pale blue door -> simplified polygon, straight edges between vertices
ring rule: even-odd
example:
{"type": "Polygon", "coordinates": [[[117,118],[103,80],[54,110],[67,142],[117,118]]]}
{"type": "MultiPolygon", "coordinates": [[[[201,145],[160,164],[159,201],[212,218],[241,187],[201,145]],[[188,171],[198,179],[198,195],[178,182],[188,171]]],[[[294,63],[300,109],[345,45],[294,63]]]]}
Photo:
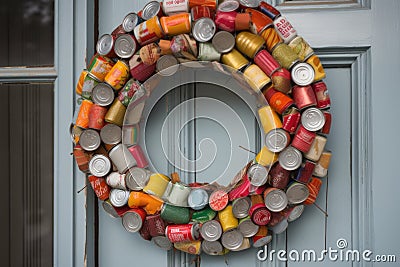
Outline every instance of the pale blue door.
{"type": "MultiPolygon", "coordinates": [[[[300,219],[289,224],[288,230],[273,239],[268,251],[287,251],[286,259],[284,254],[278,259],[276,253],[262,261],[256,257],[258,250],[253,249],[238,253],[231,253],[224,257],[201,256],[201,266],[321,266],[366,266],[379,265],[377,255],[399,255],[397,223],[399,219],[397,204],[400,200],[397,157],[399,147],[397,106],[400,95],[397,87],[400,70],[399,60],[400,28],[400,4],[397,0],[377,1],[295,1],[273,1],[292,23],[297,30],[315,49],[323,62],[327,75],[326,81],[332,101],[333,122],[327,148],[334,153],[328,177],[323,179],[323,185],[316,204],[329,214],[328,218],[314,206],[308,206],[300,219]],[[340,251],[357,250],[361,253],[366,250],[371,250],[373,254],[359,261],[324,257],[323,263],[318,261],[324,251],[331,249],[340,251]],[[316,252],[315,262],[296,260],[296,254],[287,255],[295,249],[300,253],[311,250],[316,252]]],[[[169,136],[180,136],[179,142],[184,155],[191,159],[198,158],[200,141],[206,138],[213,139],[217,147],[215,159],[207,169],[200,172],[179,172],[185,182],[209,182],[222,172],[231,154],[233,158],[248,152],[240,150],[237,143],[229,143],[229,135],[233,141],[241,131],[228,133],[222,125],[232,120],[230,113],[217,124],[214,120],[202,118],[187,123],[179,135],[173,135],[195,114],[218,112],[222,108],[212,101],[204,105],[196,105],[196,99],[185,111],[168,122],[169,136]]],[[[120,221],[110,218],[100,207],[99,218],[98,262],[100,266],[188,266],[194,264],[194,257],[178,252],[164,252],[149,242],[144,242],[138,234],[129,234],[123,228],[120,221]]],[[[187,100],[205,97],[223,101],[240,115],[249,136],[248,149],[257,150],[260,146],[260,139],[252,111],[236,96],[223,88],[205,84],[196,84],[175,89],[161,99],[150,114],[146,139],[156,145],[147,147],[154,163],[158,170],[167,174],[177,169],[172,166],[180,162],[169,164],[161,150],[161,125],[175,106],[187,100]]],[[[128,12],[140,10],[147,0],[99,0],[99,35],[111,32],[128,12]]],[[[212,151],[214,147],[211,142],[204,142],[205,151],[212,151]]],[[[396,266],[396,263],[386,263],[381,266],[396,266]]]]}

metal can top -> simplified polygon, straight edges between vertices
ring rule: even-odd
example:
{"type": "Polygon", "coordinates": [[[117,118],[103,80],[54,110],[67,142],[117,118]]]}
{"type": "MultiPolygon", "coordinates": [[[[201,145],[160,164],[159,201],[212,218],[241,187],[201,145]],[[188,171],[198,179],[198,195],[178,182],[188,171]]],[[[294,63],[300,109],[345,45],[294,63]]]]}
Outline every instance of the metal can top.
{"type": "Polygon", "coordinates": [[[259,6],[260,2],[260,0],[239,0],[240,5],[245,6],[243,7],[253,8],[257,8],[259,6]]]}
{"type": "Polygon", "coordinates": [[[298,63],[292,68],[291,73],[292,80],[298,85],[302,86],[306,86],[311,84],[314,80],[315,76],[314,68],[313,70],[312,66],[307,63],[298,63]]]}
{"type": "Polygon", "coordinates": [[[299,218],[302,214],[304,210],[305,205],[298,205],[294,207],[290,213],[287,219],[288,222],[291,222],[299,218]]]}
{"type": "Polygon", "coordinates": [[[149,180],[150,176],[150,172],[144,169],[136,167],[132,167],[134,168],[129,169],[126,174],[125,179],[126,186],[130,189],[136,191],[141,190],[145,187],[149,180]]]}
{"type": "Polygon", "coordinates": [[[287,229],[288,225],[288,221],[285,219],[283,220],[277,224],[275,226],[271,227],[271,229],[275,234],[279,234],[283,232],[287,229]]]}
{"type": "Polygon", "coordinates": [[[196,210],[200,210],[204,208],[208,203],[209,196],[208,195],[207,191],[201,188],[195,188],[197,189],[192,189],[188,197],[188,204],[192,209],[196,210]]]}
{"type": "Polygon", "coordinates": [[[115,95],[113,90],[111,86],[105,83],[99,83],[93,88],[92,95],[92,99],[95,104],[102,106],[107,106],[111,104],[114,100],[115,95]]]}
{"type": "Polygon", "coordinates": [[[138,232],[141,228],[143,224],[143,219],[140,215],[140,214],[135,211],[127,211],[122,217],[122,223],[125,229],[129,232],[138,232]]]}
{"type": "Polygon", "coordinates": [[[114,207],[121,207],[127,204],[128,202],[130,192],[125,190],[115,189],[111,189],[109,198],[111,203],[114,207]]]}
{"type": "Polygon", "coordinates": [[[259,229],[259,225],[254,224],[250,218],[251,217],[248,217],[239,222],[239,224],[238,228],[244,237],[251,237],[255,235],[258,231],[259,229]]]}
{"type": "Polygon", "coordinates": [[[172,249],[173,246],[171,242],[167,237],[163,236],[155,236],[157,237],[153,237],[152,240],[154,243],[156,245],[161,248],[165,250],[169,250],[172,249]]]}
{"type": "Polygon", "coordinates": [[[114,124],[107,124],[101,129],[100,134],[101,139],[104,143],[109,145],[113,145],[117,144],[121,142],[121,128],[118,126],[114,124]]]}
{"type": "Polygon", "coordinates": [[[219,222],[215,220],[211,220],[206,222],[201,226],[200,233],[204,240],[211,241],[215,241],[219,239],[221,237],[222,233],[222,228],[219,222]]]}
{"type": "Polygon", "coordinates": [[[111,216],[113,218],[118,218],[119,216],[117,212],[113,206],[112,205],[110,201],[103,201],[102,204],[102,206],[105,212],[111,216]]]}
{"type": "Polygon", "coordinates": [[[322,111],[317,108],[309,108],[305,110],[304,110],[301,117],[301,122],[304,128],[310,131],[314,132],[319,130],[322,129],[325,123],[325,117],[322,111]]]}
{"type": "Polygon", "coordinates": [[[213,20],[209,18],[203,17],[195,22],[192,29],[193,38],[200,42],[205,42],[210,41],[213,37],[216,31],[216,27],[214,22],[213,20]]]}
{"type": "Polygon", "coordinates": [[[255,186],[261,186],[265,184],[267,180],[268,175],[268,171],[266,167],[262,165],[258,164],[252,164],[254,165],[250,166],[247,172],[248,177],[251,184],[255,186]]]}
{"type": "Polygon", "coordinates": [[[153,17],[158,15],[160,13],[161,9],[160,2],[156,1],[151,1],[145,5],[142,11],[142,15],[141,15],[144,20],[148,20],[153,17]]]}
{"type": "Polygon", "coordinates": [[[84,150],[89,151],[93,151],[100,147],[101,141],[99,133],[95,130],[91,129],[87,129],[83,131],[80,136],[79,143],[84,150]]]}
{"type": "Polygon", "coordinates": [[[244,237],[240,231],[236,229],[233,229],[223,233],[221,241],[223,246],[228,249],[231,250],[239,248],[242,245],[244,237]]]}
{"type": "Polygon", "coordinates": [[[97,43],[96,46],[96,50],[98,54],[103,56],[107,55],[113,50],[114,44],[114,39],[112,35],[110,34],[104,34],[99,38],[97,43]]]}
{"type": "Polygon", "coordinates": [[[286,148],[289,143],[289,139],[290,137],[288,133],[284,130],[280,128],[279,128],[269,131],[266,135],[265,140],[265,144],[268,149],[272,152],[280,152],[285,148],[286,148]]]}
{"type": "Polygon", "coordinates": [[[244,198],[239,198],[233,201],[232,206],[232,211],[235,217],[239,219],[247,217],[249,213],[249,210],[252,204],[250,198],[248,197],[242,197],[244,198]]]}
{"type": "Polygon", "coordinates": [[[172,55],[162,55],[157,61],[156,65],[156,69],[159,74],[163,76],[170,76],[174,74],[178,71],[179,67],[179,63],[177,59],[172,55]]]}
{"type": "Polygon", "coordinates": [[[280,153],[278,159],[281,166],[285,169],[291,171],[296,169],[299,168],[302,162],[302,153],[297,149],[291,146],[288,146],[280,153]]]}
{"type": "Polygon", "coordinates": [[[129,34],[123,34],[119,36],[118,36],[116,40],[115,41],[114,50],[117,56],[118,56],[125,59],[131,58],[136,51],[137,49],[137,44],[133,36],[129,34]]]}
{"type": "Polygon", "coordinates": [[[203,241],[202,242],[202,251],[207,254],[210,255],[220,255],[223,253],[224,249],[222,245],[219,241],[209,241],[205,240],[203,241]]]}
{"type": "Polygon", "coordinates": [[[303,184],[295,182],[294,182],[287,188],[286,193],[289,205],[290,204],[299,204],[303,202],[308,198],[309,194],[309,190],[307,186],[303,184]]]}
{"type": "Polygon", "coordinates": [[[235,37],[230,33],[226,31],[220,31],[216,33],[212,39],[212,43],[215,49],[220,53],[227,53],[229,52],[234,48],[235,44],[235,37]]]}
{"type": "Polygon", "coordinates": [[[228,0],[223,2],[218,5],[218,11],[223,12],[227,12],[236,11],[239,7],[239,2],[238,2],[235,0],[228,0]]]}
{"type": "Polygon", "coordinates": [[[111,168],[111,163],[109,159],[105,156],[101,154],[97,154],[99,155],[96,155],[90,160],[89,165],[89,170],[91,174],[97,177],[102,177],[106,175],[110,172],[111,168]]]}
{"type": "Polygon", "coordinates": [[[258,239],[253,243],[253,247],[254,247],[258,248],[268,244],[272,241],[272,235],[270,234],[267,235],[258,239]]]}
{"type": "Polygon", "coordinates": [[[122,26],[125,32],[132,32],[137,25],[139,24],[140,20],[139,16],[135,13],[128,13],[124,18],[122,24],[122,26]]]}
{"type": "Polygon", "coordinates": [[[288,200],[286,194],[283,190],[279,189],[274,189],[270,191],[270,192],[266,194],[264,198],[266,207],[271,211],[274,212],[279,212],[285,209],[288,203],[288,200]]]}

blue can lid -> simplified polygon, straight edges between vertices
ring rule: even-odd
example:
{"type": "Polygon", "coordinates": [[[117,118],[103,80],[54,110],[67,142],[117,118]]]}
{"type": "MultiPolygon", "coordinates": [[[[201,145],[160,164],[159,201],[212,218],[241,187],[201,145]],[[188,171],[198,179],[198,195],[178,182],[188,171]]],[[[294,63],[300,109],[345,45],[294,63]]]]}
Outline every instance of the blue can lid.
{"type": "Polygon", "coordinates": [[[188,204],[192,209],[197,210],[203,209],[208,203],[208,201],[209,197],[207,191],[201,188],[196,188],[192,190],[188,197],[188,204]]]}

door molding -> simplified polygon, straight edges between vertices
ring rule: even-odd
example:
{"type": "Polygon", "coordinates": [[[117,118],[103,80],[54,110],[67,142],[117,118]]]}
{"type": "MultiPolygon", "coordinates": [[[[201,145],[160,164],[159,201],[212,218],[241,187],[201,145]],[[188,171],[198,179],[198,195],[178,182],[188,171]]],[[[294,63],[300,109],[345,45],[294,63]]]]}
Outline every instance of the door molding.
{"type": "Polygon", "coordinates": [[[358,9],[371,9],[371,0],[294,0],[290,1],[284,0],[271,0],[271,5],[278,7],[279,10],[290,11],[300,11],[298,10],[310,11],[310,9],[318,10],[329,9],[329,10],[334,9],[346,10],[347,9],[351,10],[358,9]]]}

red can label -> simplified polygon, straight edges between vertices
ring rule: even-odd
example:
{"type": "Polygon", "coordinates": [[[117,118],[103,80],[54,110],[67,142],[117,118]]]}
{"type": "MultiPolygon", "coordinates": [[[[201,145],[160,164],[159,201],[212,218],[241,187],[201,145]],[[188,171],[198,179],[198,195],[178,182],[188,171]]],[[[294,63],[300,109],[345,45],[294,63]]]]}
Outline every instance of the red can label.
{"type": "Polygon", "coordinates": [[[166,230],[166,224],[159,214],[155,215],[147,216],[146,221],[148,225],[150,235],[153,237],[158,236],[164,235],[166,230]]]}
{"type": "Polygon", "coordinates": [[[312,177],[312,174],[314,170],[316,163],[308,160],[306,161],[305,161],[299,169],[296,177],[295,180],[301,183],[308,184],[310,181],[312,177]]]}
{"type": "Polygon", "coordinates": [[[249,213],[251,214],[251,218],[254,223],[258,225],[267,225],[271,219],[271,214],[265,206],[266,205],[261,204],[257,204],[253,206],[250,209],[249,213]]]}
{"type": "Polygon", "coordinates": [[[97,197],[101,200],[105,200],[109,197],[110,189],[106,182],[104,178],[102,178],[91,175],[91,176],[88,177],[90,183],[97,197]]]}
{"type": "Polygon", "coordinates": [[[248,196],[249,194],[250,182],[248,178],[247,174],[245,174],[241,183],[236,187],[230,191],[228,195],[229,197],[229,201],[232,201],[239,198],[248,196]]]}
{"type": "Polygon", "coordinates": [[[314,92],[311,86],[294,86],[292,90],[292,95],[297,107],[300,109],[304,109],[304,108],[312,106],[316,106],[317,102],[314,92]]]}
{"type": "Polygon", "coordinates": [[[229,12],[219,12],[216,14],[215,21],[216,26],[220,29],[223,30],[230,32],[234,32],[235,30],[235,21],[237,14],[237,12],[233,11],[229,12]]]}
{"type": "Polygon", "coordinates": [[[323,114],[325,118],[325,123],[323,127],[320,131],[322,134],[329,134],[331,126],[332,118],[331,113],[327,111],[324,111],[323,114]]]}
{"type": "Polygon", "coordinates": [[[283,115],[282,128],[291,134],[294,134],[300,122],[301,118],[301,114],[296,110],[291,113],[285,114],[283,115]]]}
{"type": "Polygon", "coordinates": [[[316,98],[317,102],[317,106],[315,107],[322,109],[331,107],[330,106],[331,102],[329,94],[327,88],[326,84],[323,82],[322,81],[312,84],[312,87],[314,91],[316,98]]]}
{"type": "Polygon", "coordinates": [[[172,243],[186,241],[193,241],[195,240],[192,229],[193,229],[193,224],[184,224],[182,225],[170,225],[166,227],[166,229],[165,233],[167,237],[172,243]]]}
{"type": "Polygon", "coordinates": [[[221,190],[216,190],[218,191],[214,191],[210,196],[209,201],[209,205],[213,210],[218,211],[223,210],[227,205],[229,200],[228,195],[225,191],[221,190]]]}
{"type": "Polygon", "coordinates": [[[306,153],[310,150],[312,143],[316,136],[316,133],[314,132],[309,131],[302,126],[300,126],[297,131],[294,137],[292,142],[292,146],[305,153],[306,153]]]}

